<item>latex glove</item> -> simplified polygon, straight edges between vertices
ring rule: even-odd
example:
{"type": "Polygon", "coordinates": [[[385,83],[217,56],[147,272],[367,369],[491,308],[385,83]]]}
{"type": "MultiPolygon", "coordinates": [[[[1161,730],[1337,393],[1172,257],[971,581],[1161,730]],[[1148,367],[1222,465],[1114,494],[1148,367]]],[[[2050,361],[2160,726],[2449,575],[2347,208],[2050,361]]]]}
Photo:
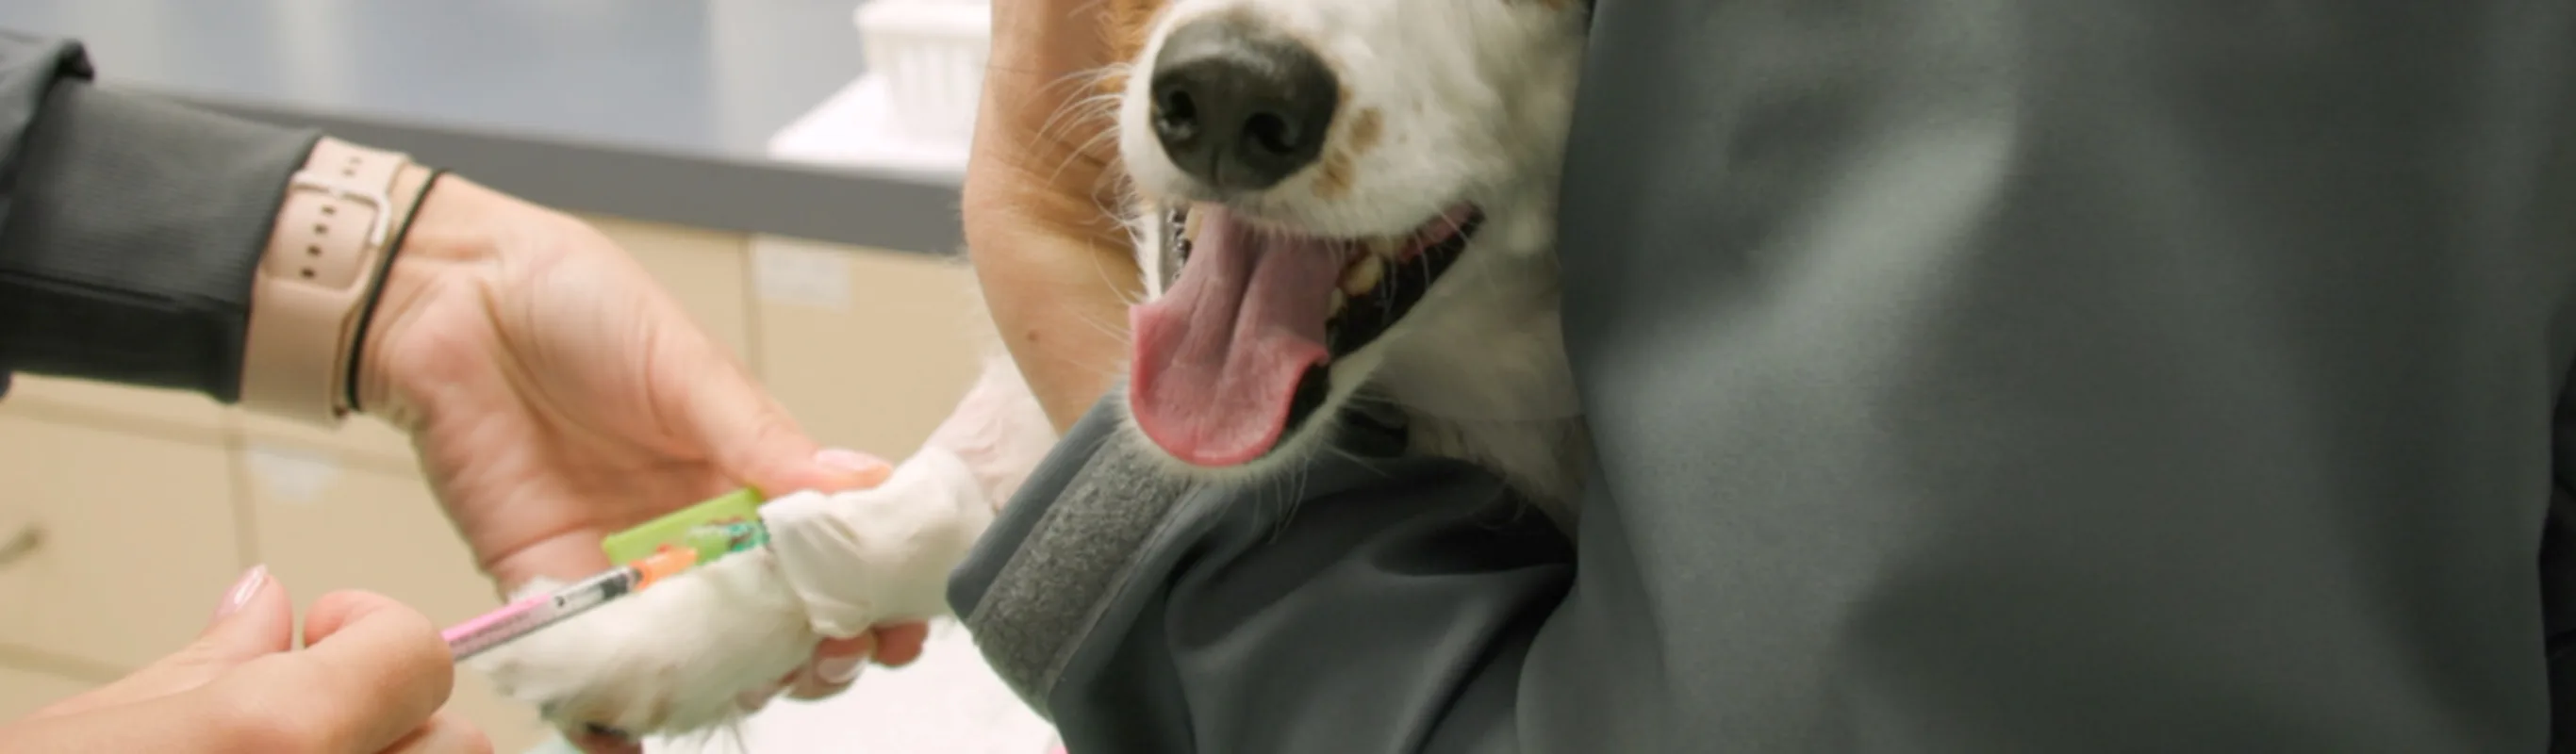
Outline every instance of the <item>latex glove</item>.
{"type": "Polygon", "coordinates": [[[305,618],[305,650],[291,650],[295,624],[290,597],[264,570],[255,569],[229,592],[212,622],[195,643],[108,686],[68,699],[0,728],[0,753],[144,751],[177,754],[233,752],[489,752],[486,736],[461,719],[438,712],[451,693],[452,658],[432,622],[414,610],[370,593],[344,592],[325,595],[305,618]]]}
{"type": "MultiPolygon", "coordinates": [[[[361,353],[360,408],[408,430],[437,495],[485,570],[507,591],[538,575],[574,580],[611,567],[598,545],[604,537],[691,503],[746,485],[766,490],[845,490],[872,487],[891,473],[886,463],[858,453],[818,448],[729,351],[711,339],[647,273],[607,237],[585,223],[449,175],[426,195],[391,271],[361,353]]],[[[805,698],[830,693],[845,684],[865,657],[896,665],[918,657],[926,625],[892,626],[818,646],[818,660],[784,682],[805,698]]]]}

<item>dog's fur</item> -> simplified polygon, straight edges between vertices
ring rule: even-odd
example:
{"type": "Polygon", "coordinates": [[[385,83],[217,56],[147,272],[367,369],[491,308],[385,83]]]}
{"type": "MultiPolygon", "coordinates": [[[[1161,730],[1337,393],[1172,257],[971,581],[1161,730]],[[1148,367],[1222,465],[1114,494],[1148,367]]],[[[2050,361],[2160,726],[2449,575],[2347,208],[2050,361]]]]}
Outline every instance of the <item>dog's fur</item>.
{"type": "MultiPolygon", "coordinates": [[[[1339,78],[1340,100],[1321,158],[1271,188],[1225,199],[1226,210],[1265,231],[1347,239],[1408,234],[1465,201],[1482,210],[1483,222],[1453,263],[1404,317],[1373,342],[1329,362],[1330,390],[1322,406],[1253,461],[1217,469],[1169,459],[1171,472],[1226,485],[1267,478],[1326,448],[1336,417],[1354,409],[1399,415],[1415,452],[1463,459],[1489,468],[1567,526],[1590,453],[1559,336],[1554,226],[1556,184],[1581,53],[1586,8],[1569,0],[1170,0],[1114,0],[1109,27],[1129,61],[1099,79],[1113,101],[1123,176],[1135,200],[1128,217],[1149,293],[1157,296],[1179,276],[1171,209],[1212,195],[1172,164],[1154,137],[1147,75],[1166,35],[1190,20],[1228,13],[1305,43],[1339,78]]],[[[493,651],[473,664],[518,698],[538,704],[557,724],[638,734],[708,728],[742,714],[739,693],[765,687],[803,662],[819,637],[814,616],[774,553],[762,550],[729,558],[493,651]]],[[[848,553],[860,567],[847,580],[914,587],[855,591],[928,595],[869,606],[877,620],[931,619],[947,611],[920,582],[940,583],[990,517],[958,512],[956,496],[921,492],[931,483],[905,483],[909,460],[894,484],[835,497],[834,505],[899,513],[884,552],[848,553]]],[[[983,378],[922,451],[966,460],[976,505],[1000,506],[1054,439],[1028,388],[996,346],[983,378]]]]}

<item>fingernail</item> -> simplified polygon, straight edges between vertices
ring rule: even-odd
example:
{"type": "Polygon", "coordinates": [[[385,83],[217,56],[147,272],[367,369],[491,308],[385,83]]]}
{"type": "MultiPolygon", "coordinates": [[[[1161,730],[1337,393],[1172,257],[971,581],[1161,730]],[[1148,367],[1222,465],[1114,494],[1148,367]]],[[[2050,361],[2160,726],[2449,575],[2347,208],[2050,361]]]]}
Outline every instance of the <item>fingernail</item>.
{"type": "Polygon", "coordinates": [[[218,621],[238,611],[259,594],[269,582],[267,570],[264,565],[256,565],[243,574],[227,591],[225,596],[214,615],[214,620],[218,621]]]}
{"type": "Polygon", "coordinates": [[[885,472],[890,469],[890,465],[884,460],[856,451],[835,448],[819,451],[814,458],[819,463],[846,472],[859,475],[867,475],[885,472]]]}
{"type": "Polygon", "coordinates": [[[865,658],[860,656],[836,656],[817,659],[814,666],[814,672],[817,679],[827,684],[839,685],[853,682],[860,672],[865,658]]]}

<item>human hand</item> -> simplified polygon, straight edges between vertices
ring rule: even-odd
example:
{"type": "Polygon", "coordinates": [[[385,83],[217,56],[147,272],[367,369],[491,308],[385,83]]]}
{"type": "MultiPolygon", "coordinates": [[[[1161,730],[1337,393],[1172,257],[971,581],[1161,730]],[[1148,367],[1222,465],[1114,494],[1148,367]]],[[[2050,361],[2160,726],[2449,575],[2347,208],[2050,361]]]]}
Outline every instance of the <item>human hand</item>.
{"type": "MultiPolygon", "coordinates": [[[[883,460],[817,446],[729,353],[699,328],[645,271],[601,233],[581,221],[448,175],[424,197],[386,284],[360,355],[359,406],[409,431],[434,489],[482,566],[507,592],[536,577],[576,579],[611,567],[598,546],[602,538],[693,502],[745,485],[780,494],[798,490],[836,491],[876,486],[891,472],[883,460]]],[[[899,666],[919,656],[927,626],[915,622],[821,643],[814,661],[779,682],[800,698],[820,697],[846,687],[866,659],[899,666]]]]}
{"type": "Polygon", "coordinates": [[[293,651],[293,604],[283,588],[259,568],[230,590],[214,619],[195,643],[108,686],[63,701],[0,728],[0,754],[95,751],[344,753],[387,752],[491,752],[491,742],[466,722],[438,712],[451,691],[453,669],[449,653],[432,623],[416,611],[370,593],[344,592],[323,596],[305,619],[305,650],[293,651]]]}

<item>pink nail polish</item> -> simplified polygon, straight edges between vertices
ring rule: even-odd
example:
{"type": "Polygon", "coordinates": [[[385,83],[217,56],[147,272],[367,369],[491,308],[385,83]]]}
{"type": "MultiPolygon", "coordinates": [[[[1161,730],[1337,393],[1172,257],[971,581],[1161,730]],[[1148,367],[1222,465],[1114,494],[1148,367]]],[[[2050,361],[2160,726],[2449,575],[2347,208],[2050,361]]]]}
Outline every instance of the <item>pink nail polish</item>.
{"type": "Polygon", "coordinates": [[[267,568],[263,565],[256,565],[243,574],[227,591],[225,596],[214,615],[214,619],[218,621],[238,611],[250,601],[259,595],[269,582],[267,568]]]}
{"type": "Polygon", "coordinates": [[[850,450],[834,448],[822,450],[816,454],[815,459],[818,463],[851,473],[863,474],[877,472],[890,467],[886,462],[873,456],[850,450]]]}

